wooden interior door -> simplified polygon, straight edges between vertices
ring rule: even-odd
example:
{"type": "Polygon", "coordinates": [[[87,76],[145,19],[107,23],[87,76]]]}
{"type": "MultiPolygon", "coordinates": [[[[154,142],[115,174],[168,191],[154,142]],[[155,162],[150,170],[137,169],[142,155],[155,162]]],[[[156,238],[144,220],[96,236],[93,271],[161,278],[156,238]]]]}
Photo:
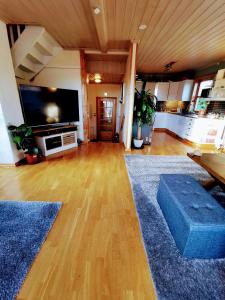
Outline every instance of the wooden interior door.
{"type": "Polygon", "coordinates": [[[108,97],[98,97],[96,98],[97,102],[97,136],[98,140],[107,141],[112,141],[114,134],[115,136],[116,124],[116,98],[108,97]]]}

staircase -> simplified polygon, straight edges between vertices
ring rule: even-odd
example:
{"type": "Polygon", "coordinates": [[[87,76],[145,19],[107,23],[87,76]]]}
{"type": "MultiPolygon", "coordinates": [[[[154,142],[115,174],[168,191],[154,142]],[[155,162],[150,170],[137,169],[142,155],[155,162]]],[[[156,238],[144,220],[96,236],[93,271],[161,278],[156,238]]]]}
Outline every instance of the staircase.
{"type": "Polygon", "coordinates": [[[11,51],[14,67],[16,77],[27,80],[31,80],[48,64],[50,60],[60,52],[62,48],[47,32],[43,27],[37,26],[26,26],[21,31],[21,27],[17,27],[17,31],[15,31],[15,27],[13,29],[13,26],[20,26],[20,25],[9,25],[8,29],[10,45],[11,45],[11,51]],[[14,38],[13,32],[18,32],[16,38],[14,38]],[[12,30],[10,27],[12,26],[12,30]]]}

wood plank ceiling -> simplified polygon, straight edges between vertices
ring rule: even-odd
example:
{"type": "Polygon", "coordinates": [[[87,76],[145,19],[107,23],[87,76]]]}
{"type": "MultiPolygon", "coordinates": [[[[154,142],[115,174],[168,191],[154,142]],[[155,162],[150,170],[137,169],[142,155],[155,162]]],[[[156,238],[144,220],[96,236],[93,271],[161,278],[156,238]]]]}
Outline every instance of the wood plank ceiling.
{"type": "MultiPolygon", "coordinates": [[[[127,50],[131,40],[139,43],[138,48],[137,71],[145,73],[163,72],[165,65],[172,61],[176,62],[173,68],[173,72],[195,69],[215,63],[225,58],[225,0],[47,0],[0,0],[0,19],[7,23],[24,24],[36,24],[44,26],[49,33],[66,49],[87,49],[100,50],[106,52],[112,50],[127,50]],[[99,7],[102,12],[96,16],[93,12],[93,7],[99,7]],[[139,30],[140,23],[147,25],[146,30],[139,30]]],[[[100,60],[105,61],[107,55],[102,55],[100,60]]]]}

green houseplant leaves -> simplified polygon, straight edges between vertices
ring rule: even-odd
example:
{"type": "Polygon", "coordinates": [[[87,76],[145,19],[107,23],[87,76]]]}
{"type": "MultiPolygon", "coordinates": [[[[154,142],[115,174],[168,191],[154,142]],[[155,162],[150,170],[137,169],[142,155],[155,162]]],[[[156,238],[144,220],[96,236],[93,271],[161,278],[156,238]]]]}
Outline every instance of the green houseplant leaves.
{"type": "Polygon", "coordinates": [[[11,134],[13,142],[15,143],[18,150],[22,150],[26,151],[26,153],[34,154],[38,154],[39,152],[39,150],[36,145],[31,127],[30,127],[25,124],[21,124],[20,126],[16,126],[12,125],[8,126],[8,128],[11,134]]]}
{"type": "MultiPolygon", "coordinates": [[[[140,92],[136,89],[134,101],[134,108],[133,119],[134,123],[136,123],[139,128],[142,128],[145,124],[150,125],[154,124],[154,119],[156,108],[156,104],[157,98],[156,96],[152,94],[150,90],[145,91],[143,88],[141,92],[140,92]]],[[[138,136],[138,140],[142,137],[138,136]]]]}

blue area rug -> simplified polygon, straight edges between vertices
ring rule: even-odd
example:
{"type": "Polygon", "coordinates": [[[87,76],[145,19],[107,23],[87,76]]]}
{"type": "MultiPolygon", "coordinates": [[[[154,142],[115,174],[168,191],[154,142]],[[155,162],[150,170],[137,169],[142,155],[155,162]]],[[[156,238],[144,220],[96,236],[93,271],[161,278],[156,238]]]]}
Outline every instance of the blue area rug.
{"type": "MultiPolygon", "coordinates": [[[[160,174],[189,174],[202,183],[210,178],[207,172],[187,157],[181,156],[134,155],[126,155],[125,159],[132,188],[143,239],[158,299],[163,300],[225,300],[225,259],[188,259],[181,256],[176,246],[157,202],[156,196],[158,188],[160,174]]],[[[225,193],[218,187],[211,191],[212,194],[223,206],[225,202],[225,193]]]]}
{"type": "Polygon", "coordinates": [[[48,233],[51,228],[62,203],[38,202],[10,201],[0,201],[0,300],[10,300],[15,298],[35,257],[39,251],[41,246],[45,240],[48,233]]]}

